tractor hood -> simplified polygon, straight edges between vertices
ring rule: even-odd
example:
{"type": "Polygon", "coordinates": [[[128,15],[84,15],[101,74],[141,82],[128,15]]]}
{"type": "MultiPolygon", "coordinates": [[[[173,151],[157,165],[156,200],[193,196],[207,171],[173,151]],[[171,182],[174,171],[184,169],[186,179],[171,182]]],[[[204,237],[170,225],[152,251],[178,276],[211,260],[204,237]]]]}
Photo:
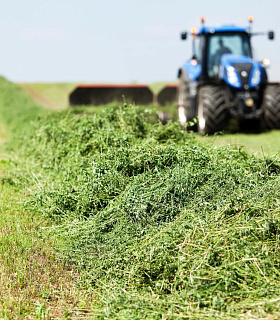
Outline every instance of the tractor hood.
{"type": "Polygon", "coordinates": [[[262,66],[251,58],[250,57],[231,54],[224,54],[221,59],[219,77],[225,81],[229,85],[235,88],[243,88],[247,89],[250,88],[254,88],[261,84],[263,80],[264,74],[262,66]]]}

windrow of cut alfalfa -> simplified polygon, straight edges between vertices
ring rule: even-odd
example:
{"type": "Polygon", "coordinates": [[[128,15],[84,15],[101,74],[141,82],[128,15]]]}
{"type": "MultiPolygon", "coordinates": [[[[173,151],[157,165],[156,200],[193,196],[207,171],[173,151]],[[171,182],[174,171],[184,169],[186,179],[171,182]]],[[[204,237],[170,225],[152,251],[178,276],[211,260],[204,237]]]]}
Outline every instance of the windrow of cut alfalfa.
{"type": "Polygon", "coordinates": [[[277,300],[280,294],[279,272],[280,268],[279,244],[280,224],[280,163],[274,159],[260,159],[240,148],[224,147],[216,148],[196,139],[176,123],[169,123],[165,126],[149,123],[147,113],[140,113],[135,106],[125,105],[119,108],[106,109],[103,114],[91,116],[67,112],[55,114],[33,128],[30,134],[17,141],[17,148],[22,160],[20,165],[33,177],[33,184],[28,185],[31,191],[30,207],[55,220],[57,226],[52,229],[52,234],[59,239],[61,256],[70,264],[76,266],[84,275],[85,283],[99,294],[95,317],[102,319],[122,319],[223,318],[237,318],[248,311],[263,312],[277,311],[277,300]]]}
{"type": "MultiPolygon", "coordinates": [[[[68,260],[85,270],[92,285],[111,286],[159,298],[161,304],[168,299],[164,304],[164,312],[168,312],[175,304],[181,313],[188,307],[193,308],[197,307],[224,310],[234,307],[236,303],[275,298],[279,293],[279,178],[276,174],[266,162],[247,155],[240,151],[227,148],[221,149],[213,149],[201,146],[150,145],[144,147],[144,153],[142,146],[131,151],[126,162],[122,162],[117,151],[112,159],[93,162],[87,172],[77,178],[84,184],[74,192],[78,210],[74,215],[87,214],[89,218],[85,221],[75,219],[62,225],[57,231],[67,242],[65,250],[68,260]],[[140,166],[132,168],[139,174],[130,176],[126,171],[130,162],[135,163],[138,156],[140,166]],[[83,202],[87,210],[83,212],[83,202]],[[120,165],[118,158],[124,166],[120,165]],[[143,170],[145,162],[147,167],[143,170]]],[[[56,214],[64,212],[69,217],[69,202],[56,201],[51,207],[56,207],[56,214]]],[[[122,307],[136,310],[134,305],[122,307]]],[[[118,297],[121,301],[123,294],[120,290],[118,297]]],[[[142,302],[139,306],[139,313],[143,308],[142,302]]],[[[110,299],[116,300],[116,292],[110,299]]],[[[150,309],[149,302],[144,307],[150,309]]]]}

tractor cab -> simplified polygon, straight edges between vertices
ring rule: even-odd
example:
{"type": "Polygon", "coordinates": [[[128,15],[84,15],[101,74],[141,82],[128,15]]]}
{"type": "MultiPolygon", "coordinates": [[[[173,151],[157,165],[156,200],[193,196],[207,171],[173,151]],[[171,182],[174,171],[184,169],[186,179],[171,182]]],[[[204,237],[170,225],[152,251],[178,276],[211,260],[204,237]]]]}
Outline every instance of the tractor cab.
{"type": "Polygon", "coordinates": [[[235,60],[239,61],[239,57],[247,57],[252,58],[252,52],[250,42],[250,38],[247,32],[235,32],[237,31],[230,32],[216,32],[212,34],[208,34],[205,40],[207,43],[206,61],[207,69],[207,74],[209,78],[214,78],[219,76],[219,68],[221,64],[223,55],[227,55],[230,60],[231,55],[235,55],[235,60]]]}
{"type": "Polygon", "coordinates": [[[191,80],[199,80],[212,79],[214,80],[220,78],[221,72],[225,64],[232,63],[236,64],[241,63],[247,63],[250,61],[254,64],[251,46],[251,35],[248,28],[242,28],[231,25],[232,26],[224,26],[217,28],[207,27],[203,27],[197,32],[195,28],[192,28],[193,48],[192,58],[185,63],[185,68],[189,73],[191,80]],[[222,59],[223,55],[227,55],[227,59],[222,59]]]}

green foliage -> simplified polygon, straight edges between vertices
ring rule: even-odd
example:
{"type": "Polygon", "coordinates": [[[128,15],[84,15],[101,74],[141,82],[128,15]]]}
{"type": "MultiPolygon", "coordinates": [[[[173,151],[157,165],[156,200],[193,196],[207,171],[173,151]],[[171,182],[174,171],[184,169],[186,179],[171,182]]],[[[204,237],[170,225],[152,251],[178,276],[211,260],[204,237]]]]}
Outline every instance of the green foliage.
{"type": "Polygon", "coordinates": [[[54,114],[30,128],[28,133],[10,144],[20,157],[17,164],[25,175],[33,177],[32,183],[27,178],[18,183],[28,183],[31,193],[28,207],[56,220],[57,224],[49,232],[59,240],[61,256],[70,264],[75,265],[84,275],[84,284],[94,288],[100,295],[100,304],[97,308],[95,318],[106,319],[121,319],[230,318],[237,318],[248,310],[260,316],[259,310],[253,306],[267,301],[269,312],[275,312],[280,291],[279,275],[280,197],[279,160],[270,158],[259,159],[240,148],[210,146],[203,141],[196,140],[192,134],[182,130],[178,123],[168,123],[165,127],[160,123],[150,123],[148,113],[130,105],[114,108],[107,108],[99,115],[78,114],[74,111],[63,112],[54,114]]]}

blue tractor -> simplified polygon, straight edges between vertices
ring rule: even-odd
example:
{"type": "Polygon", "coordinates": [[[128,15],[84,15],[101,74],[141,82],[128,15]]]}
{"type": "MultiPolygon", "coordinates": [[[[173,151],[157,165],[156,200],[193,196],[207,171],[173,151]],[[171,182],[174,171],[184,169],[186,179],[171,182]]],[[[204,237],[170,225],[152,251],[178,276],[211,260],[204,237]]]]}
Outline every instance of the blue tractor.
{"type": "MultiPolygon", "coordinates": [[[[192,45],[192,57],[179,69],[178,76],[179,80],[178,93],[178,116],[183,127],[193,119],[198,118],[197,124],[193,128],[202,133],[212,134],[225,129],[230,118],[237,118],[241,130],[252,125],[259,130],[270,129],[280,129],[280,87],[278,83],[269,83],[266,71],[266,61],[258,62],[253,59],[251,44],[251,36],[267,33],[253,33],[251,29],[253,17],[249,16],[249,27],[240,27],[232,25],[217,27],[208,27],[204,25],[204,19],[202,19],[202,26],[198,32],[194,27],[191,32],[193,40],[192,45]]],[[[274,32],[270,30],[267,34],[269,39],[274,39],[274,32]]],[[[187,31],[180,34],[182,40],[187,39],[187,31]]]]}

